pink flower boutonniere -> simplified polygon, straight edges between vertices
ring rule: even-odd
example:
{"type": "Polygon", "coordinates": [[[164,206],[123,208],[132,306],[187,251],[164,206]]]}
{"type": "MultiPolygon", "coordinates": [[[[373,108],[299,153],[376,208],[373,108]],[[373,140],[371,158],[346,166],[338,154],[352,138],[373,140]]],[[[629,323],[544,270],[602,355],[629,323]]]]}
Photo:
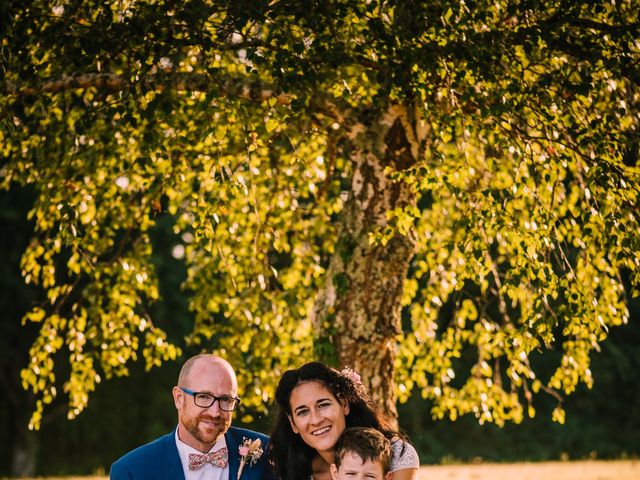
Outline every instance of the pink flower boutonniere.
{"type": "Polygon", "coordinates": [[[243,438],[243,443],[239,447],[240,460],[240,464],[237,476],[237,480],[239,480],[241,476],[245,464],[249,463],[250,466],[254,465],[263,453],[263,449],[261,447],[261,439],[250,440],[252,439],[243,438]]]}

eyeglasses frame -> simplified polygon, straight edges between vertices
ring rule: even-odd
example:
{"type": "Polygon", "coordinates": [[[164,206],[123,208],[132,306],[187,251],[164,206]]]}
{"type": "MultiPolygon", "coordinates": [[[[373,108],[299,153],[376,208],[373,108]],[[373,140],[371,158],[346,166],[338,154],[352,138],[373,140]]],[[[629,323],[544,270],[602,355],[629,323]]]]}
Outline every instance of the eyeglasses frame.
{"type": "Polygon", "coordinates": [[[196,392],[186,388],[182,387],[177,387],[182,391],[192,396],[194,400],[194,404],[200,408],[211,408],[217,400],[220,410],[227,412],[234,412],[241,403],[241,399],[239,397],[219,396],[214,395],[208,392],[196,392]],[[207,407],[203,407],[195,403],[197,395],[202,394],[213,397],[213,402],[207,407]],[[237,402],[232,410],[228,410],[222,407],[220,401],[224,399],[232,399],[237,402]]]}

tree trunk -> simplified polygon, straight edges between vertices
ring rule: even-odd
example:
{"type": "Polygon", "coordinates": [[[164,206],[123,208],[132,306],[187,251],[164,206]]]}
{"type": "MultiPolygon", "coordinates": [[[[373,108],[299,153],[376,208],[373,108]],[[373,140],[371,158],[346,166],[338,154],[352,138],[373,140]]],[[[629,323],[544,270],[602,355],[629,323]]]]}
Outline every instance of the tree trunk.
{"type": "MultiPolygon", "coordinates": [[[[21,329],[20,331],[6,330],[9,334],[9,339],[6,343],[10,349],[0,370],[0,386],[5,394],[4,403],[7,407],[7,420],[5,428],[10,440],[7,445],[10,449],[10,476],[15,477],[34,477],[36,473],[39,442],[39,432],[28,429],[30,417],[36,406],[36,398],[33,392],[26,390],[22,387],[20,371],[27,362],[26,354],[29,345],[35,337],[35,327],[31,325],[21,329]]],[[[4,321],[13,321],[19,324],[19,315],[11,311],[11,305],[5,304],[7,316],[4,321]]],[[[19,292],[13,289],[14,295],[19,292]]]]}
{"type": "Polygon", "coordinates": [[[29,477],[34,477],[36,472],[37,455],[39,442],[37,432],[27,428],[28,422],[16,422],[14,429],[14,433],[11,464],[11,476],[18,477],[24,478],[29,477]]]}
{"type": "Polygon", "coordinates": [[[11,430],[11,475],[15,477],[34,477],[36,473],[37,459],[39,444],[39,432],[28,428],[30,415],[35,410],[35,396],[30,392],[25,392],[18,383],[11,395],[9,406],[11,430]],[[18,398],[18,403],[13,399],[18,398]]]}
{"type": "Polygon", "coordinates": [[[360,374],[365,385],[386,413],[397,417],[394,375],[394,363],[397,349],[396,337],[400,330],[401,297],[409,263],[414,253],[415,243],[412,233],[406,235],[394,234],[386,244],[371,245],[369,235],[389,223],[387,211],[416,205],[417,199],[407,184],[391,180],[388,173],[412,167],[423,153],[426,129],[423,122],[415,117],[412,110],[400,105],[392,105],[381,115],[369,124],[356,123],[351,130],[353,174],[349,196],[341,216],[341,230],[327,274],[325,287],[319,294],[314,307],[314,321],[322,339],[326,339],[334,348],[332,361],[340,368],[348,365],[360,374]]]}

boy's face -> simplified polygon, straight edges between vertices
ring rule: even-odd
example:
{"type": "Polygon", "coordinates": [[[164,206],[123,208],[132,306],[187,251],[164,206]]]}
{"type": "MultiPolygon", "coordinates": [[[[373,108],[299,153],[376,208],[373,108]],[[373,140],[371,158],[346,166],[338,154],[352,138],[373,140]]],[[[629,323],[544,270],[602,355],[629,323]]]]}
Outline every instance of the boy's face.
{"type": "Polygon", "coordinates": [[[339,470],[334,463],[331,466],[331,474],[333,480],[391,480],[391,473],[389,472],[385,475],[383,471],[382,464],[378,461],[367,460],[363,462],[362,458],[355,454],[347,451],[342,458],[339,470]]]}

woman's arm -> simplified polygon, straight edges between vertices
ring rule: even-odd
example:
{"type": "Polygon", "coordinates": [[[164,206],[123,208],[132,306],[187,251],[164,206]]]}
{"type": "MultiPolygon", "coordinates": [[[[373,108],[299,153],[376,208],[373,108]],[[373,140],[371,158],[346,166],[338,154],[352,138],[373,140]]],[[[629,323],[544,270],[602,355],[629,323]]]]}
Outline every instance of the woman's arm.
{"type": "Polygon", "coordinates": [[[391,467],[392,473],[391,480],[412,480],[417,478],[417,472],[419,471],[420,463],[418,455],[414,447],[410,444],[402,440],[397,440],[391,444],[392,456],[391,467]]]}
{"type": "Polygon", "coordinates": [[[409,469],[403,469],[393,472],[391,476],[392,480],[412,480],[417,478],[418,469],[413,468],[409,469]]]}

